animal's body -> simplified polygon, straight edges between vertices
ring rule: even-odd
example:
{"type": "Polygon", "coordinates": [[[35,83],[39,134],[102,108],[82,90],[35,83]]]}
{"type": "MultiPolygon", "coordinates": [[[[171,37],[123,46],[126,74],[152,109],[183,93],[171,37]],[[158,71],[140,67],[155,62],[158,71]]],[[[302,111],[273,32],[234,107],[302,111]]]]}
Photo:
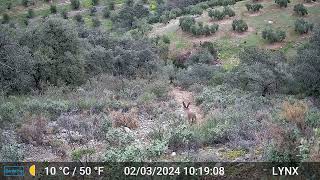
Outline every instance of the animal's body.
{"type": "Polygon", "coordinates": [[[192,112],[189,108],[190,102],[186,105],[183,101],[183,104],[184,110],[187,116],[189,123],[192,124],[196,123],[196,114],[192,112]]]}

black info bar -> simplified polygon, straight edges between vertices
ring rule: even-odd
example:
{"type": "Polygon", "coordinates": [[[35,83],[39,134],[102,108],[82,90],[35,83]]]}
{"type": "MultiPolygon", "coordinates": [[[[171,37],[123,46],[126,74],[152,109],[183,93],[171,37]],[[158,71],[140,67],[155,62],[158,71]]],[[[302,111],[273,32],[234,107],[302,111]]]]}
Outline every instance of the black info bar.
{"type": "Polygon", "coordinates": [[[0,179],[280,179],[284,178],[297,179],[320,179],[320,163],[316,162],[294,163],[251,162],[117,162],[119,163],[111,162],[33,162],[2,162],[1,165],[0,179]]]}

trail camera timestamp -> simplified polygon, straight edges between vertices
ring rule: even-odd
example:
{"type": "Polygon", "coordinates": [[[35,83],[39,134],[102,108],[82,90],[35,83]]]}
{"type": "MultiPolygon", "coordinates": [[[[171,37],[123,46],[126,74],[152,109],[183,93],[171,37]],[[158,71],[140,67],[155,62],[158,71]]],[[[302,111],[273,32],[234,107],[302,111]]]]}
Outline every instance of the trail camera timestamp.
{"type": "Polygon", "coordinates": [[[127,176],[173,176],[177,175],[194,176],[223,176],[225,175],[225,171],[224,167],[211,167],[207,166],[203,167],[194,167],[190,166],[186,167],[164,167],[158,166],[160,167],[124,167],[123,173],[127,176]]]}

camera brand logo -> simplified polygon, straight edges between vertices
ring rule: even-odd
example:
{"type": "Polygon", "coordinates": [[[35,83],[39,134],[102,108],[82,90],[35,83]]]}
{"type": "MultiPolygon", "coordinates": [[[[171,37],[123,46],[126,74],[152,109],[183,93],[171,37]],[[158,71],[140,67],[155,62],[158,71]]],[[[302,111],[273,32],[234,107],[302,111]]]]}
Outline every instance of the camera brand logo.
{"type": "Polygon", "coordinates": [[[4,166],[4,176],[24,176],[24,166],[4,166]]]}

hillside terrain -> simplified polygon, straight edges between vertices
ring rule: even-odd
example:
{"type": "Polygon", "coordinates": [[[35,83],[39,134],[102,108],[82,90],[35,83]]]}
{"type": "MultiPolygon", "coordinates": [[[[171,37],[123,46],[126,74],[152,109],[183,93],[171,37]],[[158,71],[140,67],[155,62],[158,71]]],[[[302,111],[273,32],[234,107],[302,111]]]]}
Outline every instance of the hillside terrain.
{"type": "Polygon", "coordinates": [[[210,0],[16,0],[0,0],[0,144],[0,161],[102,161],[109,162],[142,161],[210,161],[243,162],[261,161],[284,162],[318,162],[320,158],[320,23],[320,2],[313,0],[210,0]]]}

